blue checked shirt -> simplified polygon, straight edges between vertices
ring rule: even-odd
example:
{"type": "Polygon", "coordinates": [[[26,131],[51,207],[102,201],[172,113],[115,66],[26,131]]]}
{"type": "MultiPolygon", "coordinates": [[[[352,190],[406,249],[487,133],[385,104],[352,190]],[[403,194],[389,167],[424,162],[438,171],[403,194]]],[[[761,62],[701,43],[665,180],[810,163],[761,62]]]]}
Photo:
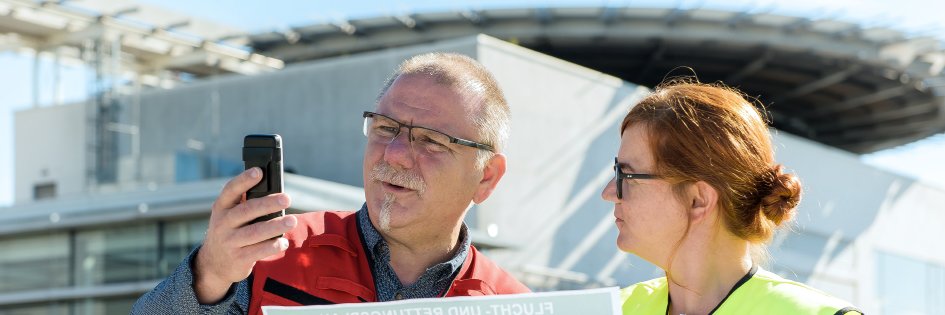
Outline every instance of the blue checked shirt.
{"type": "MultiPolygon", "coordinates": [[[[451,259],[428,268],[413,284],[406,286],[402,284],[390,265],[390,251],[386,241],[382,237],[369,220],[366,202],[356,214],[361,228],[362,237],[367,245],[373,272],[378,301],[387,301],[404,299],[438,297],[443,296],[468,255],[471,242],[466,225],[462,226],[460,236],[460,248],[451,259]]],[[[245,280],[235,283],[219,303],[212,305],[203,305],[198,302],[193,287],[193,274],[192,263],[199,247],[187,256],[169,276],[149,292],[144,295],[134,304],[131,313],[144,315],[157,314],[247,314],[250,297],[249,282],[245,280]]]]}

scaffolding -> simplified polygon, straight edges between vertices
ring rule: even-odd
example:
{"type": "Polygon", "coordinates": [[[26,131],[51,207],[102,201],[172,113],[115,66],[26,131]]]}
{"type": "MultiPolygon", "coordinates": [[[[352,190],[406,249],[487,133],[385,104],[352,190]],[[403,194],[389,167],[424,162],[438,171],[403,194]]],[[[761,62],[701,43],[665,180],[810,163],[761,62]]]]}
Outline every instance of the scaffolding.
{"type": "Polygon", "coordinates": [[[60,62],[80,63],[90,72],[86,84],[86,177],[88,190],[94,190],[119,180],[119,161],[122,155],[130,155],[131,162],[139,160],[138,109],[134,96],[144,88],[170,88],[182,83],[216,75],[231,73],[248,75],[282,69],[283,61],[251,52],[246,34],[238,30],[129,0],[113,1],[56,1],[0,0],[0,52],[13,50],[22,53],[31,53],[33,57],[33,107],[40,106],[40,61],[44,55],[52,55],[54,65],[52,83],[53,104],[58,105],[61,98],[60,62]]]}

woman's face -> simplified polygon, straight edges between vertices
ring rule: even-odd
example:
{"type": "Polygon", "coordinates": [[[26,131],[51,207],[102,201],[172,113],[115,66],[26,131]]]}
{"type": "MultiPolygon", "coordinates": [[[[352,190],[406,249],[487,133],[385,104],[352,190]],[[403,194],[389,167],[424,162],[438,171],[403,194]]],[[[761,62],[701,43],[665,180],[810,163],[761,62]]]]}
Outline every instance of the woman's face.
{"type": "MultiPolygon", "coordinates": [[[[619,249],[635,254],[657,266],[666,267],[672,251],[685,233],[688,219],[688,206],[679,200],[674,193],[671,184],[663,179],[614,179],[609,182],[602,192],[603,199],[614,203],[615,222],[619,233],[616,243],[619,249]],[[617,198],[617,186],[615,180],[622,180],[622,198],[617,198]]],[[[649,136],[644,124],[634,124],[623,132],[617,156],[617,160],[623,173],[629,173],[661,175],[657,174],[653,154],[649,146],[649,136]]]]}

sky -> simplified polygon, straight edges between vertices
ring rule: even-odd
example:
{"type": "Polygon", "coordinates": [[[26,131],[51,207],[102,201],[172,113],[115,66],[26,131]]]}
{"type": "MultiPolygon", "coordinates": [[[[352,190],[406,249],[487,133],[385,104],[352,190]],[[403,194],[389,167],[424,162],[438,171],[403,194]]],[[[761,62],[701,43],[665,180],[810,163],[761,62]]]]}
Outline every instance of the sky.
{"type": "MultiPolygon", "coordinates": [[[[246,0],[231,2],[182,0],[137,0],[141,2],[180,12],[196,18],[210,20],[252,33],[352,18],[419,12],[516,7],[608,6],[699,8],[763,12],[820,19],[834,19],[858,23],[866,27],[877,26],[889,27],[915,35],[926,35],[945,39],[945,19],[940,18],[945,9],[945,1],[913,0],[837,0],[833,1],[813,0],[774,0],[630,1],[560,1],[556,0],[450,1],[437,0],[387,1],[367,1],[357,0],[335,1],[267,0],[246,0]]],[[[13,144],[13,118],[15,112],[33,107],[32,71],[33,65],[31,56],[9,51],[0,53],[0,142],[0,208],[13,203],[13,179],[15,175],[13,144]]],[[[945,190],[945,135],[938,135],[915,143],[860,157],[865,163],[917,179],[945,190]]],[[[64,66],[60,76],[64,82],[60,96],[64,103],[83,100],[86,91],[85,82],[88,74],[80,66],[64,66]]],[[[41,107],[54,103],[50,84],[53,62],[43,59],[39,64],[40,69],[39,86],[41,107]]]]}

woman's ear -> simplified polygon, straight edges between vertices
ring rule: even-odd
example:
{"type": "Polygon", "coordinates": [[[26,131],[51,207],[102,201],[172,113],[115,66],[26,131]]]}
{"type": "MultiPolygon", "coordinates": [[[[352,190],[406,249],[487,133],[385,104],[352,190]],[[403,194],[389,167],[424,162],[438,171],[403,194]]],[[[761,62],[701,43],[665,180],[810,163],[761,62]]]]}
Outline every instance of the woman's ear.
{"type": "Polygon", "coordinates": [[[698,181],[690,186],[687,192],[690,198],[690,219],[691,223],[695,223],[704,220],[708,217],[716,214],[718,198],[718,192],[714,187],[703,181],[698,181]]]}

